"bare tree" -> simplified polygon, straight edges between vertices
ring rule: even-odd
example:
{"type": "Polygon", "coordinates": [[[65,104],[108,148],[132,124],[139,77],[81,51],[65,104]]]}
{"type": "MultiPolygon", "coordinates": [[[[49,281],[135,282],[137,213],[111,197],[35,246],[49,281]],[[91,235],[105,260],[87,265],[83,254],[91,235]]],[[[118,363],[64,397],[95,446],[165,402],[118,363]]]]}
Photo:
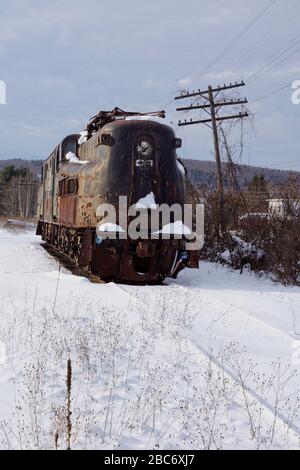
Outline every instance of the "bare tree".
{"type": "Polygon", "coordinates": [[[27,172],[25,176],[18,176],[12,177],[10,181],[3,186],[1,198],[2,211],[5,215],[12,216],[18,216],[27,219],[32,217],[35,213],[37,192],[39,183],[38,181],[31,172],[27,172]]]}

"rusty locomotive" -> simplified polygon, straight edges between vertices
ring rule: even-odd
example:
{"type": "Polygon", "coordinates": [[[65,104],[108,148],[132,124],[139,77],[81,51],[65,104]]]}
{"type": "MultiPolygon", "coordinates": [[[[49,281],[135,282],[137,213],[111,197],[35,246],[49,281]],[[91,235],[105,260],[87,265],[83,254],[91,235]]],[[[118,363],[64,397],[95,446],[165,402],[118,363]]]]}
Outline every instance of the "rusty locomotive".
{"type": "Polygon", "coordinates": [[[199,267],[194,253],[185,251],[185,238],[165,240],[160,237],[156,240],[136,239],[107,239],[99,241],[96,229],[99,219],[97,215],[97,207],[102,204],[111,204],[117,207],[119,203],[119,196],[127,196],[130,204],[134,204],[150,193],[154,193],[157,204],[185,204],[185,177],[178,165],[176,150],[181,144],[170,127],[151,116],[164,117],[164,112],[148,113],[146,120],[140,113],[127,113],[116,107],[112,112],[102,111],[90,120],[84,136],[77,134],[66,137],[55,149],[44,163],[42,171],[42,182],[38,198],[38,222],[37,233],[48,244],[72,258],[76,264],[106,281],[111,280],[145,284],[160,283],[167,277],[176,277],[179,271],[186,267],[199,267]],[[69,159],[70,152],[75,158],[69,159]]]}

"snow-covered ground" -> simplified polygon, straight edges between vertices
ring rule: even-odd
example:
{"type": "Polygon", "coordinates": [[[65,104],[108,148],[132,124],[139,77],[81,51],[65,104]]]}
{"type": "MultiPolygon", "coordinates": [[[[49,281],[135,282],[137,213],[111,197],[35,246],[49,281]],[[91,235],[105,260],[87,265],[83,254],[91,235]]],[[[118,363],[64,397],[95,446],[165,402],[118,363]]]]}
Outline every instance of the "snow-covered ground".
{"type": "Polygon", "coordinates": [[[66,420],[66,381],[67,359],[72,360],[72,429],[71,448],[172,449],[213,449],[300,448],[300,418],[298,414],[300,396],[298,392],[300,365],[300,289],[284,287],[248,273],[241,275],[218,265],[202,263],[199,271],[184,271],[176,280],[168,280],[165,287],[140,287],[111,284],[92,284],[87,279],[74,276],[63,268],[42,248],[40,239],[29,231],[0,229],[0,448],[66,448],[67,429],[66,420]]]}

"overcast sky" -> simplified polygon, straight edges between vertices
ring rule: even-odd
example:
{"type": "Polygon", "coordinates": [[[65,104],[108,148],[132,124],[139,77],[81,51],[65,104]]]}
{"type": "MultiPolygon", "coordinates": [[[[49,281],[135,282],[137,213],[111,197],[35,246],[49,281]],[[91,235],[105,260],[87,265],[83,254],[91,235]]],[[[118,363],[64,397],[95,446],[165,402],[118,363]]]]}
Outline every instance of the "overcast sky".
{"type": "MultiPolygon", "coordinates": [[[[45,158],[61,139],[68,134],[83,130],[88,119],[100,109],[111,109],[115,106],[134,111],[147,111],[166,109],[169,119],[175,123],[181,118],[175,111],[174,95],[182,88],[206,88],[208,84],[217,85],[225,82],[246,79],[247,86],[240,91],[249,98],[249,109],[254,113],[254,134],[249,123],[245,124],[245,145],[243,162],[257,165],[300,170],[300,105],[292,105],[292,82],[300,79],[300,34],[299,30],[300,0],[277,0],[225,54],[220,54],[246,27],[268,2],[264,0],[241,1],[237,0],[188,0],[184,2],[177,0],[115,0],[111,2],[100,0],[21,0],[0,0],[0,79],[7,83],[7,105],[0,105],[0,158],[45,158]],[[277,66],[261,77],[253,75],[274,58],[269,67],[277,66]],[[264,100],[254,103],[258,99],[284,86],[288,87],[264,100]],[[217,61],[208,69],[209,65],[218,57],[217,61]]],[[[197,126],[178,130],[178,135],[184,138],[183,157],[207,160],[213,159],[210,130],[206,127],[197,126]]]]}

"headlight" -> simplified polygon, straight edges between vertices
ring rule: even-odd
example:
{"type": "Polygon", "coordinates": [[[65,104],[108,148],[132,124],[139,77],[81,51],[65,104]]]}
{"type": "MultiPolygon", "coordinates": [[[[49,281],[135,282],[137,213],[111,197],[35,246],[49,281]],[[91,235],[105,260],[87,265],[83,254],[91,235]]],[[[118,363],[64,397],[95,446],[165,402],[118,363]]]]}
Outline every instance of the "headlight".
{"type": "Polygon", "coordinates": [[[138,155],[143,157],[147,157],[151,156],[153,152],[153,148],[150,142],[146,140],[141,140],[137,145],[137,151],[138,155]]]}

